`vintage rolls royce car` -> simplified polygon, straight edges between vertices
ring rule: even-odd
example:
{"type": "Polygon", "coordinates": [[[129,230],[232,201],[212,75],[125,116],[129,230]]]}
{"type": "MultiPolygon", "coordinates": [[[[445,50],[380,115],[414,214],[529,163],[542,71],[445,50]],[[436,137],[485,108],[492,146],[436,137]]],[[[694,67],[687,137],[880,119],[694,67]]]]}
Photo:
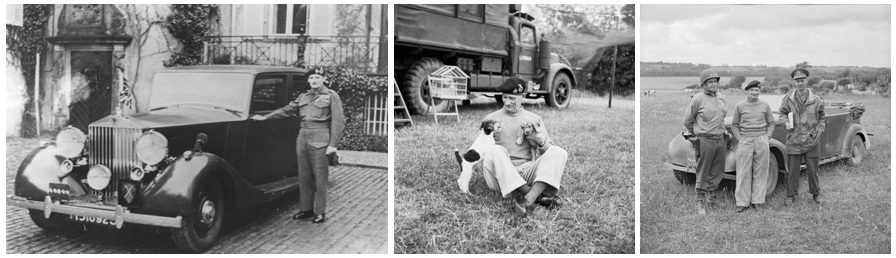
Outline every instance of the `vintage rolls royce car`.
{"type": "Polygon", "coordinates": [[[13,194],[7,198],[7,203],[28,209],[34,223],[45,230],[60,230],[74,223],[103,224],[119,228],[128,224],[141,224],[169,228],[176,247],[188,252],[202,252],[212,246],[228,214],[270,201],[298,187],[295,141],[299,128],[297,118],[260,121],[249,120],[250,115],[268,113],[286,104],[308,88],[304,69],[290,67],[221,65],[181,67],[160,70],[153,75],[147,109],[142,112],[125,116],[113,114],[90,124],[86,132],[72,126],[61,130],[54,141],[39,146],[27,156],[17,170],[13,194]]]}
{"type": "MultiPolygon", "coordinates": [[[[871,147],[870,137],[874,135],[865,130],[861,124],[860,118],[864,111],[864,107],[850,103],[825,101],[826,127],[821,136],[819,164],[825,164],[844,159],[851,165],[858,165],[862,160],[865,150],[871,147]]],[[[682,183],[691,184],[695,183],[696,164],[696,155],[695,148],[689,140],[692,136],[686,131],[674,137],[669,144],[667,155],[664,159],[664,165],[672,170],[677,180],[682,183]]],[[[767,182],[767,197],[773,193],[780,177],[787,178],[787,165],[785,139],[788,132],[784,124],[777,121],[772,137],[769,141],[770,151],[769,168],[778,173],[770,173],[767,182]]],[[[733,137],[725,137],[728,141],[724,179],[736,180],[736,160],[735,155],[738,141],[733,137]]],[[[778,110],[785,95],[760,95],[760,99],[768,102],[777,120],[780,114],[778,110]]],[[[732,117],[726,117],[725,121],[728,135],[734,135],[731,131],[732,117]]]]}

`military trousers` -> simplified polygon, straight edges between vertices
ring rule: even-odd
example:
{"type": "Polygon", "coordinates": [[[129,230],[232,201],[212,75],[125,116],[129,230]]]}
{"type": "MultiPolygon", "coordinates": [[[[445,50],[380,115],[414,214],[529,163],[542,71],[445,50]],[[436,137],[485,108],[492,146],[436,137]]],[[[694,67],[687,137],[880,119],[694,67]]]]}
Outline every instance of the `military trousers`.
{"type": "Polygon", "coordinates": [[[725,165],[726,149],[726,142],[723,136],[715,137],[707,137],[699,136],[700,155],[697,161],[695,190],[699,202],[707,193],[712,194],[713,191],[717,190],[720,183],[723,178],[725,165]]]}
{"type": "Polygon", "coordinates": [[[529,161],[517,166],[512,163],[508,151],[502,146],[496,145],[485,149],[482,155],[482,170],[484,178],[489,188],[500,192],[504,198],[509,198],[514,190],[524,185],[530,185],[536,182],[543,182],[549,186],[541,193],[550,196],[555,195],[558,191],[561,185],[561,180],[569,154],[559,146],[551,146],[539,157],[533,161],[529,161]]]}
{"type": "Polygon", "coordinates": [[[807,168],[807,173],[809,188],[809,192],[814,195],[818,195],[820,193],[820,189],[817,174],[819,162],[819,155],[820,148],[816,145],[814,148],[805,153],[794,155],[788,155],[788,191],[787,196],[790,197],[798,195],[800,182],[800,172],[801,162],[805,161],[807,168]]]}
{"type": "Polygon", "coordinates": [[[299,206],[301,211],[313,210],[316,215],[324,214],[326,211],[326,203],[328,186],[329,164],[327,154],[326,156],[327,143],[329,139],[329,128],[302,128],[300,131],[296,141],[296,146],[298,165],[298,174],[300,198],[300,202],[299,206]]]}
{"type": "Polygon", "coordinates": [[[735,198],[737,206],[748,206],[751,204],[761,204],[765,203],[765,192],[767,188],[766,182],[769,175],[769,141],[767,135],[761,135],[757,136],[743,136],[739,141],[738,147],[736,151],[736,179],[735,198]]]}

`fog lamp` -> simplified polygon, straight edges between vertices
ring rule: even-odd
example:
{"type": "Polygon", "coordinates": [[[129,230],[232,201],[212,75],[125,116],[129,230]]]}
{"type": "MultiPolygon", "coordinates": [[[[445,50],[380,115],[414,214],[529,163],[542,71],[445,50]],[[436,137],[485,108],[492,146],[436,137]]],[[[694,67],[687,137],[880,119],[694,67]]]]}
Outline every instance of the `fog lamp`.
{"type": "Polygon", "coordinates": [[[145,173],[145,172],[142,168],[138,167],[134,167],[130,172],[130,176],[131,180],[138,181],[139,181],[144,177],[145,173]]]}
{"type": "Polygon", "coordinates": [[[70,160],[66,159],[67,160],[63,160],[60,165],[60,170],[59,177],[61,178],[65,176],[72,171],[74,165],[70,160]]]}
{"type": "Polygon", "coordinates": [[[87,184],[92,188],[96,190],[101,190],[107,187],[110,181],[111,177],[111,171],[106,166],[100,165],[96,165],[91,168],[88,172],[87,177],[87,184]]]}
{"type": "Polygon", "coordinates": [[[61,131],[57,134],[56,141],[56,145],[59,149],[62,155],[68,158],[72,158],[78,156],[84,148],[86,140],[86,135],[78,129],[70,126],[61,131]]]}
{"type": "Polygon", "coordinates": [[[158,132],[150,130],[139,137],[136,143],[135,151],[139,160],[147,164],[153,165],[158,163],[164,159],[167,155],[168,147],[168,141],[165,136],[158,132]]]}

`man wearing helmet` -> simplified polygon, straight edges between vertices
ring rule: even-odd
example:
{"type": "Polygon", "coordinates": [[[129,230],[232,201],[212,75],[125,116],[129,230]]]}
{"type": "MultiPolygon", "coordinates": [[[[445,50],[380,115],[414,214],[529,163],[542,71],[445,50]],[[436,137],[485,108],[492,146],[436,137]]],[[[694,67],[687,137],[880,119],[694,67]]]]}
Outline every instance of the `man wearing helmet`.
{"type": "Polygon", "coordinates": [[[697,178],[695,186],[698,214],[706,215],[706,204],[715,204],[715,193],[723,177],[726,153],[725,126],[724,121],[727,111],[726,102],[718,92],[720,76],[714,69],[707,69],[701,72],[700,81],[704,91],[694,95],[687,106],[684,116],[684,124],[690,134],[695,135],[698,141],[698,155],[696,172],[697,178]]]}
{"type": "Polygon", "coordinates": [[[820,137],[825,128],[824,100],[813,93],[807,86],[807,81],[809,73],[806,69],[798,68],[791,72],[796,88],[785,95],[780,108],[780,121],[786,124],[788,131],[786,142],[786,146],[788,157],[788,196],[783,203],[788,206],[795,203],[799,188],[800,167],[802,159],[806,162],[809,185],[809,191],[813,196],[813,202],[820,203],[818,180],[816,172],[819,164],[819,147],[820,137]]]}

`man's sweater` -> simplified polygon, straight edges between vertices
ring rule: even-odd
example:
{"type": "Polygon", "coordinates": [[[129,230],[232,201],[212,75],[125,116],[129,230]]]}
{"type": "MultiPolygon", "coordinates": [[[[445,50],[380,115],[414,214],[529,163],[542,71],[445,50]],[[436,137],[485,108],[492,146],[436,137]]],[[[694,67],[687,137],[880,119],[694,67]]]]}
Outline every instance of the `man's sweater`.
{"type": "Polygon", "coordinates": [[[766,135],[771,136],[774,130],[775,123],[775,119],[768,103],[759,99],[753,101],[746,99],[737,103],[734,111],[732,123],[732,131],[737,137],[744,136],[757,136],[766,135]]]}
{"type": "MultiPolygon", "coordinates": [[[[530,148],[529,141],[523,141],[523,143],[518,145],[516,142],[521,133],[520,125],[528,122],[534,124],[540,123],[544,129],[542,118],[537,115],[524,109],[514,113],[509,113],[502,109],[494,112],[486,116],[485,119],[490,119],[499,121],[502,129],[495,133],[496,144],[506,148],[513,164],[518,166],[532,159],[530,148]]],[[[544,135],[548,135],[546,131],[543,131],[544,135]]]]}

